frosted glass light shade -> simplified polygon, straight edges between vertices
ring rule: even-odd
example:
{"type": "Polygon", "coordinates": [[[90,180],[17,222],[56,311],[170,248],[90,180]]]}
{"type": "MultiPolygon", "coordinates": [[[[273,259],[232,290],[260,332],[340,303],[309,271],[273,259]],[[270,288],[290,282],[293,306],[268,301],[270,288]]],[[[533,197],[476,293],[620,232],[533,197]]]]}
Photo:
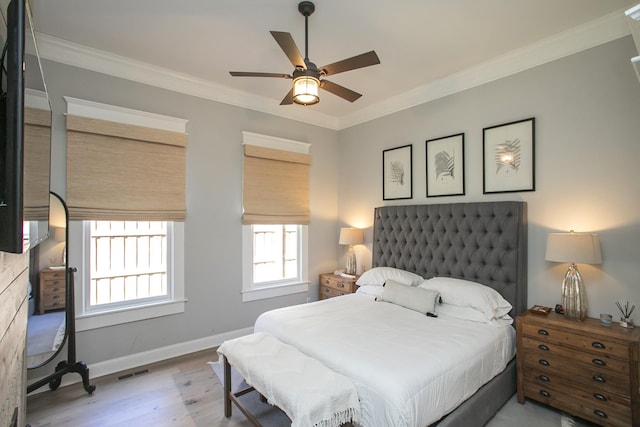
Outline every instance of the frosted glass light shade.
{"type": "Polygon", "coordinates": [[[293,102],[304,105],[311,105],[319,102],[319,97],[318,95],[320,82],[317,78],[310,76],[301,76],[293,80],[293,102]]]}

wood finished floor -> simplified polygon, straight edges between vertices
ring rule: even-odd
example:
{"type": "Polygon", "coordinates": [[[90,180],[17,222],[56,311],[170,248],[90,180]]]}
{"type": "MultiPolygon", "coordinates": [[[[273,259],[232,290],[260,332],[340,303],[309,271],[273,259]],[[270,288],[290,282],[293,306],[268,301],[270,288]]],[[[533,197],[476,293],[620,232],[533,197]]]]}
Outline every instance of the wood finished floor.
{"type": "MultiPolygon", "coordinates": [[[[220,383],[206,362],[217,360],[217,353],[212,349],[123,372],[91,380],[97,387],[92,395],[86,394],[80,382],[51,392],[46,385],[41,393],[32,393],[27,400],[27,423],[34,427],[57,427],[132,426],[137,427],[158,426],[247,427],[251,426],[235,408],[231,419],[226,419],[223,414],[223,392],[220,383]],[[118,380],[118,376],[143,371],[149,368],[149,373],[142,373],[123,380],[118,380]]],[[[560,413],[532,402],[520,406],[513,396],[486,427],[508,427],[585,426],[589,425],[562,418],[560,413]]],[[[277,422],[277,427],[283,427],[281,422],[277,422]]]]}

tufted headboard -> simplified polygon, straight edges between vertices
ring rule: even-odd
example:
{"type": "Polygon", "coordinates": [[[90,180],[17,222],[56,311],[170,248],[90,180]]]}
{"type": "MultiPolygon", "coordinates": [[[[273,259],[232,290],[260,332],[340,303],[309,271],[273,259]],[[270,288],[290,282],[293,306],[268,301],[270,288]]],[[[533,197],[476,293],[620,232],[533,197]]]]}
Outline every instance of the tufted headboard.
{"type": "Polygon", "coordinates": [[[374,212],[373,253],[372,267],[389,266],[416,273],[425,278],[444,276],[472,280],[494,288],[515,308],[509,314],[513,317],[527,309],[527,223],[526,202],[487,202],[377,207],[374,212]]]}

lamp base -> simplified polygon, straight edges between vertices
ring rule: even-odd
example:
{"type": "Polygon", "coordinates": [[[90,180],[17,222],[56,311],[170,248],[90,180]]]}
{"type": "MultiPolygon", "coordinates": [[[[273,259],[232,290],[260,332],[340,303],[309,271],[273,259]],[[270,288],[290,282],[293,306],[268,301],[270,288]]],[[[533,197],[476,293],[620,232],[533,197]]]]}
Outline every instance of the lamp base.
{"type": "Polygon", "coordinates": [[[346,273],[351,275],[355,275],[356,271],[356,255],[354,250],[352,246],[350,246],[346,259],[346,267],[345,271],[346,273]]]}
{"type": "Polygon", "coordinates": [[[572,320],[577,320],[581,321],[585,319],[587,311],[587,304],[586,291],[584,287],[583,281],[575,263],[571,263],[562,283],[562,303],[565,318],[572,320]]]}

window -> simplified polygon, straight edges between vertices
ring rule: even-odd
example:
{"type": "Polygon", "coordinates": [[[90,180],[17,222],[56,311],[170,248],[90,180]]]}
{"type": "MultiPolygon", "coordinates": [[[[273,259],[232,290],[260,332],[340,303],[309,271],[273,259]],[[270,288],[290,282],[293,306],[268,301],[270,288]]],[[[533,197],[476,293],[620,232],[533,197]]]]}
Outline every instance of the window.
{"type": "Polygon", "coordinates": [[[272,225],[255,224],[243,226],[243,301],[248,301],[308,291],[307,268],[307,226],[301,225],[272,225]]]}
{"type": "Polygon", "coordinates": [[[88,304],[89,310],[110,307],[122,307],[136,305],[154,300],[165,300],[171,296],[167,281],[168,271],[171,260],[167,251],[167,222],[156,221],[89,221],[89,254],[90,258],[88,304]]]}
{"type": "Polygon", "coordinates": [[[83,277],[82,312],[78,315],[78,331],[184,312],[183,251],[184,222],[147,221],[81,221],[84,244],[82,273],[76,276],[83,277]]]}

